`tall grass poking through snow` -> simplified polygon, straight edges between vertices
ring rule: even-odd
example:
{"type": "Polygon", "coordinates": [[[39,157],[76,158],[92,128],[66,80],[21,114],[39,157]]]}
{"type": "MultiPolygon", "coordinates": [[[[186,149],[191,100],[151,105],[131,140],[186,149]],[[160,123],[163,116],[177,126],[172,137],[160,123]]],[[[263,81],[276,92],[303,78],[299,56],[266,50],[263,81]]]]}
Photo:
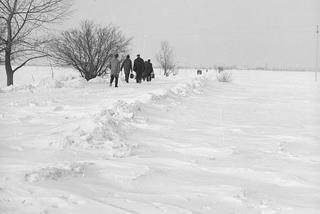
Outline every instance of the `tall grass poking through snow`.
{"type": "Polygon", "coordinates": [[[220,73],[217,73],[217,80],[220,82],[232,82],[233,78],[232,72],[230,71],[223,70],[225,71],[221,71],[220,73]]]}

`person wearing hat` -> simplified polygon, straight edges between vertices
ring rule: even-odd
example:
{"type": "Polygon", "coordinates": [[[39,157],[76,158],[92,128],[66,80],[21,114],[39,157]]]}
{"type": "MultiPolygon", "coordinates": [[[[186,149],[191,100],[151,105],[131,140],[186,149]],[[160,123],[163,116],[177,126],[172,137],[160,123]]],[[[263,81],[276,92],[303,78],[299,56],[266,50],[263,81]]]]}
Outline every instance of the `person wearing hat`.
{"type": "Polygon", "coordinates": [[[114,79],[115,81],[115,87],[118,87],[118,81],[120,70],[120,62],[118,58],[120,56],[117,54],[115,54],[113,59],[111,61],[109,65],[109,66],[111,70],[110,85],[111,87],[114,79]]]}
{"type": "Polygon", "coordinates": [[[136,73],[136,81],[137,83],[141,83],[142,75],[145,69],[145,65],[144,61],[140,56],[138,53],[136,60],[135,58],[134,63],[133,69],[136,73]]]}
{"type": "Polygon", "coordinates": [[[124,69],[125,76],[125,80],[128,84],[129,82],[129,76],[131,71],[132,73],[132,62],[130,58],[130,55],[127,55],[126,59],[123,62],[121,66],[121,70],[124,69]]]}

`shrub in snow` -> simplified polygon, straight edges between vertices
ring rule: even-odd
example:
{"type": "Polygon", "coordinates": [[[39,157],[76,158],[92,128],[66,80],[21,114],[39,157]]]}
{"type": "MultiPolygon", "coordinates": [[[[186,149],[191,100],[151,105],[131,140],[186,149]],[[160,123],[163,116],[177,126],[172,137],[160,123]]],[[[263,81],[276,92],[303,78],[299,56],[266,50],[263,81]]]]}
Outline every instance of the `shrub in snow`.
{"type": "Polygon", "coordinates": [[[168,41],[162,41],[161,43],[161,47],[159,52],[156,56],[156,58],[160,66],[160,68],[164,70],[164,75],[167,76],[168,76],[175,71],[176,64],[175,66],[174,59],[173,50],[169,45],[168,41]]]}
{"type": "Polygon", "coordinates": [[[225,71],[218,72],[217,75],[217,80],[220,82],[231,82],[232,80],[232,73],[233,72],[229,71],[223,70],[225,71]]]}
{"type": "Polygon", "coordinates": [[[108,65],[113,54],[117,53],[121,55],[126,53],[131,40],[125,37],[120,29],[112,25],[104,26],[100,26],[90,21],[86,21],[81,24],[80,29],[75,29],[63,32],[61,35],[52,40],[52,42],[50,46],[51,54],[58,64],[69,65],[73,66],[80,74],[84,78],[88,81],[89,80],[106,73],[108,65]]]}

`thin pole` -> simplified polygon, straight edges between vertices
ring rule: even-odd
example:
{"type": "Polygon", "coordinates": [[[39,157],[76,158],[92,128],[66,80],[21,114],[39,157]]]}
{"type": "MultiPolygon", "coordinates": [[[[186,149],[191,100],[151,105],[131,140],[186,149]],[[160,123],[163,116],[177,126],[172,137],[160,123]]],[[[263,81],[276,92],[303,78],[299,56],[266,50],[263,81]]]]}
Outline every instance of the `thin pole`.
{"type": "Polygon", "coordinates": [[[317,33],[316,37],[317,35],[316,40],[316,60],[315,75],[315,81],[317,81],[317,75],[319,68],[319,25],[317,25],[317,28],[316,35],[317,33]]]}

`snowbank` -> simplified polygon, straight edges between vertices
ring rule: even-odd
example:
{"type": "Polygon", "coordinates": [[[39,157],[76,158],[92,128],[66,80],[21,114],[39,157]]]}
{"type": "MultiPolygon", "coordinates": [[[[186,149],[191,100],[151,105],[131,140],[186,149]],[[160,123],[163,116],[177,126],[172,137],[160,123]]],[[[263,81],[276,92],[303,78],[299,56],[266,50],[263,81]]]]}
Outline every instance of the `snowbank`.
{"type": "MultiPolygon", "coordinates": [[[[61,68],[54,68],[54,71],[51,71],[50,67],[38,66],[26,66],[23,70],[18,72],[14,77],[14,85],[9,87],[5,86],[5,82],[0,84],[0,93],[16,92],[23,91],[30,91],[34,90],[48,88],[46,89],[65,88],[81,88],[86,87],[87,81],[80,77],[78,73],[77,73],[71,69],[61,68]]],[[[3,79],[5,80],[6,78],[4,75],[3,79]]],[[[99,79],[95,81],[100,81],[99,79]]]]}
{"type": "Polygon", "coordinates": [[[122,100],[118,100],[110,107],[106,107],[96,114],[89,116],[79,125],[64,135],[62,139],[57,142],[52,144],[52,146],[62,149],[74,149],[78,150],[87,149],[93,149],[104,150],[107,157],[121,158],[129,156],[132,150],[136,145],[129,144],[125,140],[126,136],[126,132],[131,123],[137,123],[141,122],[141,118],[136,117],[136,113],[143,111],[144,106],[154,102],[159,102],[168,99],[173,99],[186,96],[192,93],[199,93],[200,90],[206,79],[206,76],[202,76],[189,79],[183,83],[181,83],[170,89],[164,90],[165,89],[156,90],[141,96],[135,99],[122,100]]]}
{"type": "Polygon", "coordinates": [[[36,88],[82,88],[86,86],[87,82],[83,78],[70,76],[68,77],[64,77],[56,79],[50,78],[46,78],[41,80],[35,87],[36,88]]]}
{"type": "Polygon", "coordinates": [[[2,88],[0,88],[0,93],[16,92],[23,91],[29,91],[38,90],[49,89],[70,88],[85,88],[88,83],[84,79],[72,77],[68,78],[64,78],[61,80],[53,79],[50,77],[42,79],[37,83],[24,85],[14,85],[2,88]]]}
{"type": "Polygon", "coordinates": [[[97,77],[92,79],[87,82],[92,83],[105,83],[109,81],[105,78],[98,76],[97,77]]]}
{"type": "Polygon", "coordinates": [[[36,87],[43,88],[61,88],[65,85],[62,82],[51,78],[46,78],[44,79],[43,79],[38,83],[36,87]]]}
{"type": "Polygon", "coordinates": [[[26,85],[20,86],[13,85],[1,88],[0,89],[0,93],[16,92],[19,91],[30,91],[35,89],[35,86],[31,84],[26,85]]]}
{"type": "MultiPolygon", "coordinates": [[[[40,66],[25,66],[14,73],[14,85],[23,87],[25,85],[36,85],[42,80],[48,78],[55,79],[59,81],[63,80],[64,78],[68,78],[72,77],[77,78],[79,77],[79,73],[70,67],[60,67],[40,66]]],[[[0,66],[0,88],[5,88],[6,84],[6,75],[5,68],[4,66],[0,66]]]]}

